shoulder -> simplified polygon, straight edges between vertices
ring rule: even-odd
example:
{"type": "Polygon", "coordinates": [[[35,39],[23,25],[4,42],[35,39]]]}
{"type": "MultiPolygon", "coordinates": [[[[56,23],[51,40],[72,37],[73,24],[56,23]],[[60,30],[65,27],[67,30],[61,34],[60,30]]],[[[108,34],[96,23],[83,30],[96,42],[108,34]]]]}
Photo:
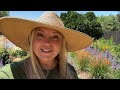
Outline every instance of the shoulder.
{"type": "Polygon", "coordinates": [[[74,78],[72,79],[79,79],[77,75],[77,73],[74,67],[69,63],[67,63],[67,68],[70,72],[72,77],[74,78]]]}
{"type": "Polygon", "coordinates": [[[74,67],[69,63],[67,63],[67,65],[72,71],[76,73],[76,71],[74,67]]]}
{"type": "Polygon", "coordinates": [[[12,67],[16,67],[16,68],[21,66],[28,60],[30,59],[28,58],[22,60],[21,61],[12,63],[11,66],[12,67]]]}
{"type": "Polygon", "coordinates": [[[12,66],[16,67],[20,67],[21,66],[25,63],[31,58],[29,57],[27,58],[20,60],[22,61],[12,63],[11,66],[12,68],[12,66]]]}
{"type": "Polygon", "coordinates": [[[16,79],[25,79],[26,77],[24,69],[24,64],[30,59],[28,58],[25,59],[18,62],[15,62],[11,64],[11,69],[15,80],[16,79]]]}
{"type": "Polygon", "coordinates": [[[0,71],[0,79],[13,79],[14,78],[11,70],[10,64],[7,64],[1,68],[0,71]]]}
{"type": "Polygon", "coordinates": [[[16,69],[21,68],[26,61],[27,60],[29,59],[27,58],[28,59],[23,59],[23,60],[16,62],[11,63],[10,66],[12,71],[14,70],[18,70],[16,69]]]}
{"type": "Polygon", "coordinates": [[[22,67],[23,65],[26,61],[27,60],[29,59],[27,58],[23,60],[18,62],[15,62],[11,64],[7,64],[1,68],[0,69],[0,79],[13,79],[21,77],[19,78],[26,78],[22,76],[24,76],[23,73],[24,75],[24,71],[22,67]]]}

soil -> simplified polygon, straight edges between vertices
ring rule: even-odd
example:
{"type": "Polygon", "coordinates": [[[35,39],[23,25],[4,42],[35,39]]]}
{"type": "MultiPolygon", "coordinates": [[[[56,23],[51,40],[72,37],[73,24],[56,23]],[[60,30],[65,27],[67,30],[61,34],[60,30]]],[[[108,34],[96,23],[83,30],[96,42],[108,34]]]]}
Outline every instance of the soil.
{"type": "Polygon", "coordinates": [[[81,79],[91,79],[91,74],[88,72],[79,72],[78,77],[81,79]]]}

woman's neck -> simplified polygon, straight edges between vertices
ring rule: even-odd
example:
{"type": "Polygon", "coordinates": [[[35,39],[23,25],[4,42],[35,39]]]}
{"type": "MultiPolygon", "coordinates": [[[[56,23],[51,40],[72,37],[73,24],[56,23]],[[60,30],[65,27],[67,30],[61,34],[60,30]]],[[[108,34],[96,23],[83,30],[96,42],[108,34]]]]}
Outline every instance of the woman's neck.
{"type": "Polygon", "coordinates": [[[42,69],[49,70],[51,70],[55,68],[57,64],[57,60],[55,59],[53,60],[40,60],[40,62],[42,69]]]}

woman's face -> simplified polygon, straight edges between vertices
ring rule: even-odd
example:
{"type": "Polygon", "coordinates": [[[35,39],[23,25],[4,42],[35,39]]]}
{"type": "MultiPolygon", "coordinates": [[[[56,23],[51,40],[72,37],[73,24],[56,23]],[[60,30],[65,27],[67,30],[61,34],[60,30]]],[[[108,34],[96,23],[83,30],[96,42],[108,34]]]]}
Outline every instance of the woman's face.
{"type": "Polygon", "coordinates": [[[62,42],[62,34],[61,34],[57,31],[47,28],[40,28],[36,30],[35,30],[33,42],[33,50],[36,55],[37,56],[39,60],[52,60],[59,54],[62,42]]]}

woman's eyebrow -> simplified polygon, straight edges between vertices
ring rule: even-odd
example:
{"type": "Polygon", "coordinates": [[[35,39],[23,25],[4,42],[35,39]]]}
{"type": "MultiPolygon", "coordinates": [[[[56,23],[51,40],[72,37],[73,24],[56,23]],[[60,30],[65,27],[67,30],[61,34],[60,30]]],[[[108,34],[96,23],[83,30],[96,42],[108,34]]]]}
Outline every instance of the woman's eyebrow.
{"type": "MultiPolygon", "coordinates": [[[[61,36],[63,35],[59,32],[55,31],[51,34],[57,34],[61,36]]],[[[35,30],[36,32],[40,32],[45,33],[43,30],[39,29],[40,30],[35,30]]]]}
{"type": "Polygon", "coordinates": [[[44,31],[40,30],[34,30],[37,32],[41,32],[46,33],[44,31]]]}
{"type": "Polygon", "coordinates": [[[62,34],[58,32],[53,32],[53,34],[57,34],[61,36],[62,36],[62,34]]]}

